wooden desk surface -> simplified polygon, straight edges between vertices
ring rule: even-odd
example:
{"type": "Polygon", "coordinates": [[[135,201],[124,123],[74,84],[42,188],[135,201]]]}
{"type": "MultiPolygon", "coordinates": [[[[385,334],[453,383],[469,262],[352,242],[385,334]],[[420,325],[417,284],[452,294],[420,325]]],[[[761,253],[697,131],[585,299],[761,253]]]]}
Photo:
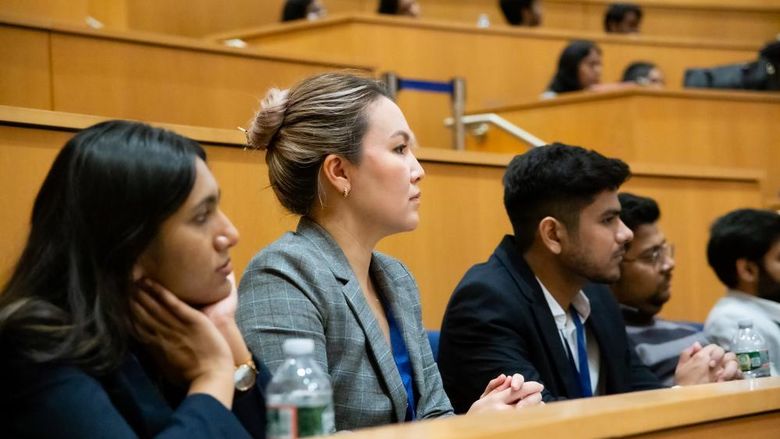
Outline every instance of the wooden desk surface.
{"type": "MultiPolygon", "coordinates": [[[[615,437],[632,435],[681,432],[684,427],[694,427],[705,432],[718,427],[718,421],[736,422],[756,418],[763,428],[762,437],[774,437],[780,427],[780,376],[749,381],[738,381],[632,393],[552,403],[515,412],[460,416],[453,418],[418,422],[356,431],[350,437],[356,439],[444,438],[453,439],[504,439],[523,437],[615,437]],[[768,421],[762,420],[761,415],[771,415],[768,421]]],[[[745,430],[737,437],[748,437],[745,430]]]]}

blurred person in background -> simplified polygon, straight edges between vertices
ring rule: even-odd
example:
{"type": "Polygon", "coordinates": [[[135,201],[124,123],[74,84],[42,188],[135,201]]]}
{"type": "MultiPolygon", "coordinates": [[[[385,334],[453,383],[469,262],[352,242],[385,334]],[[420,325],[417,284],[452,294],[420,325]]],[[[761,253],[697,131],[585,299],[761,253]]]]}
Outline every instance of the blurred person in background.
{"type": "Polygon", "coordinates": [[[327,11],[321,0],[286,0],[283,8],[281,21],[284,22],[305,19],[312,21],[323,18],[327,15],[327,11]]]}
{"type": "Polygon", "coordinates": [[[609,5],[605,13],[604,20],[604,30],[608,33],[619,33],[624,34],[639,33],[642,17],[642,11],[640,6],[630,3],[614,3],[609,5]]]}
{"type": "Polygon", "coordinates": [[[507,23],[513,26],[523,26],[534,27],[539,26],[542,22],[542,13],[541,0],[500,0],[500,6],[507,23]]]}
{"type": "Polygon", "coordinates": [[[407,16],[415,18],[419,17],[421,11],[420,6],[417,0],[380,0],[377,12],[380,14],[392,15],[407,16]]]}
{"type": "Polygon", "coordinates": [[[663,73],[654,63],[640,61],[632,63],[624,70],[622,81],[635,83],[644,86],[654,88],[664,88],[665,84],[665,78],[663,73]]]}

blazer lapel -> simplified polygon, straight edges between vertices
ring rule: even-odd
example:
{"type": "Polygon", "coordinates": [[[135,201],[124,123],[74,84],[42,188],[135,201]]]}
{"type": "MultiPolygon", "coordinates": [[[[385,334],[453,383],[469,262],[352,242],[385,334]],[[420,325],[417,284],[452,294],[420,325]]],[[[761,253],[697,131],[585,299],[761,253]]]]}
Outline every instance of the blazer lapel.
{"type": "Polygon", "coordinates": [[[386,389],[393,402],[396,419],[400,421],[405,419],[407,400],[405,390],[393,357],[391,348],[365,298],[358,282],[342,250],[324,229],[304,216],[299,223],[297,233],[307,237],[327,255],[333,255],[332,259],[327,262],[335,277],[343,282],[342,293],[364,334],[368,345],[368,354],[372,357],[376,370],[377,379],[386,389]]]}
{"type": "MultiPolygon", "coordinates": [[[[412,296],[417,293],[416,285],[406,270],[396,261],[387,262],[386,258],[375,255],[372,259],[371,270],[373,278],[385,302],[392,312],[396,324],[400,331],[408,352],[413,374],[413,381],[418,393],[425,390],[423,363],[418,360],[424,358],[420,341],[421,328],[418,319],[419,314],[412,296]]],[[[395,373],[399,378],[398,382],[400,385],[392,396],[396,410],[402,409],[402,419],[406,416],[407,396],[393,359],[395,373]]]]}
{"type": "Polygon", "coordinates": [[[609,333],[615,330],[607,325],[609,318],[602,315],[604,307],[597,295],[593,294],[588,294],[587,287],[585,291],[591,304],[591,314],[586,323],[591,332],[594,336],[599,347],[600,357],[600,379],[605,379],[604,386],[605,393],[608,394],[619,391],[623,387],[618,384],[617,378],[620,375],[616,372],[619,368],[616,363],[621,360],[616,355],[605,355],[610,345],[614,344],[615,335],[609,333]]]}
{"type": "Polygon", "coordinates": [[[557,379],[558,383],[564,387],[565,395],[570,398],[582,395],[575,375],[576,371],[571,370],[569,359],[562,341],[559,332],[540,285],[531,269],[516,248],[514,240],[511,236],[505,236],[496,254],[500,261],[512,275],[520,290],[532,305],[534,321],[548,354],[553,363],[548,366],[557,379]]]}

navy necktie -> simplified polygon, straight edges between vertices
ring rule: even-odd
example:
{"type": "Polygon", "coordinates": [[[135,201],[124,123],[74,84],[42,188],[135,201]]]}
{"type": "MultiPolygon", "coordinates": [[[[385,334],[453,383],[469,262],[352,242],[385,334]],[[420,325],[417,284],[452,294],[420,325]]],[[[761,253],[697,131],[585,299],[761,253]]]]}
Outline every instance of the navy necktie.
{"type": "Polygon", "coordinates": [[[587,346],[585,340],[585,333],[583,325],[578,314],[572,305],[570,308],[571,316],[574,322],[576,328],[577,342],[577,355],[579,364],[578,373],[579,382],[582,394],[585,397],[589,397],[593,396],[588,362],[587,346]]]}

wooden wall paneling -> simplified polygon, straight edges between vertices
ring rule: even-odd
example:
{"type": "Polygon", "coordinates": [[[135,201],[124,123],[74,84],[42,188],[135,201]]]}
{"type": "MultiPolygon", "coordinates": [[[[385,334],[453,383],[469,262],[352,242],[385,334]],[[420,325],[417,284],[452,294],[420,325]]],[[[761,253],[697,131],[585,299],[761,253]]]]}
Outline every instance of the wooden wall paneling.
{"type": "MultiPolygon", "coordinates": [[[[0,12],[67,22],[83,25],[86,17],[91,16],[99,20],[109,28],[139,30],[150,32],[198,37],[213,33],[279,23],[284,0],[235,0],[216,2],[212,0],[80,0],[75,1],[17,0],[0,0],[0,12]]],[[[763,42],[773,38],[780,30],[780,3],[774,0],[749,0],[737,2],[714,0],[636,0],[644,9],[642,35],[705,38],[722,38],[763,42]]],[[[543,28],[591,32],[602,32],[604,11],[611,0],[543,0],[543,28]]],[[[455,22],[475,25],[480,14],[488,14],[492,27],[505,27],[505,21],[496,0],[421,0],[422,18],[455,22]]],[[[325,4],[330,14],[351,13],[375,13],[378,0],[326,0],[325,4]]]]}
{"type": "Polygon", "coordinates": [[[3,62],[0,66],[0,102],[10,105],[52,109],[51,95],[50,48],[49,34],[44,31],[0,26],[0,58],[3,62]]]}
{"type": "Polygon", "coordinates": [[[0,13],[16,15],[26,17],[44,19],[48,19],[65,22],[84,24],[84,20],[89,13],[89,4],[94,0],[0,0],[0,13]]]}
{"type": "Polygon", "coordinates": [[[2,230],[2,246],[0,246],[0,284],[4,285],[10,276],[10,272],[20,255],[28,234],[28,227],[34,199],[55,156],[67,140],[71,137],[72,133],[53,130],[40,130],[0,125],[0,184],[4,187],[2,201],[5,208],[0,211],[0,230],[2,230]]]}
{"type": "Polygon", "coordinates": [[[288,85],[310,75],[330,70],[351,69],[371,74],[371,68],[360,65],[317,61],[286,56],[272,56],[225,47],[208,42],[179,37],[159,36],[140,33],[90,29],[41,21],[0,16],[0,51],[4,62],[0,70],[0,104],[16,105],[119,117],[228,128],[246,125],[269,87],[288,85]]]}
{"type": "MultiPolygon", "coordinates": [[[[604,94],[584,93],[574,94],[551,101],[484,111],[494,112],[548,142],[559,141],[595,149],[607,155],[618,157],[630,162],[723,167],[763,170],[767,176],[765,198],[775,198],[780,188],[780,180],[774,171],[780,164],[780,157],[774,151],[780,148],[780,127],[776,122],[780,116],[780,97],[770,94],[742,92],[688,91],[660,91],[638,89],[604,94]]],[[[505,152],[522,150],[526,148],[515,140],[493,128],[480,144],[473,136],[467,136],[468,147],[476,150],[505,152]]]]}
{"type": "MultiPolygon", "coordinates": [[[[128,19],[128,10],[130,6],[136,3],[135,1],[123,0],[88,0],[88,15],[102,23],[107,29],[122,30],[130,30],[134,28],[128,19]]],[[[180,14],[170,25],[176,22],[190,22],[191,20],[189,13],[184,13],[180,10],[180,14]]],[[[148,15],[151,22],[157,16],[156,11],[150,10],[148,15]]],[[[170,2],[166,1],[164,2],[156,2],[156,4],[162,5],[170,2]]],[[[160,30],[161,33],[174,33],[172,32],[167,32],[160,30]]],[[[135,30],[143,30],[142,26],[135,30]]]]}
{"type": "MultiPolygon", "coordinates": [[[[766,3],[758,1],[734,2],[704,2],[693,0],[674,1],[654,0],[643,1],[639,0],[632,2],[643,6],[643,17],[641,27],[641,35],[698,38],[718,38],[723,40],[764,42],[775,37],[780,30],[780,3],[771,1],[766,3]]],[[[585,31],[603,31],[603,20],[606,9],[611,0],[545,0],[544,5],[544,26],[556,29],[575,29],[585,31]],[[575,22],[572,17],[578,17],[575,22]]]]}
{"type": "Polygon", "coordinates": [[[110,116],[228,128],[245,125],[269,87],[285,84],[328,69],[324,67],[198,51],[71,35],[53,35],[54,102],[56,110],[74,112],[102,114],[110,116]]]}
{"type": "Polygon", "coordinates": [[[780,8],[773,11],[749,10],[696,10],[668,7],[656,7],[648,10],[642,24],[642,33],[646,35],[671,36],[675,35],[738,41],[743,40],[756,41],[764,43],[776,37],[780,30],[780,8]]]}
{"type": "Polygon", "coordinates": [[[281,1],[277,0],[232,0],[228,2],[208,0],[168,0],[164,1],[146,0],[123,0],[127,9],[127,25],[129,29],[196,37],[215,32],[270,23],[277,22],[281,14],[281,1]]]}
{"type": "MultiPolygon", "coordinates": [[[[522,30],[480,30],[469,27],[436,24],[389,18],[360,16],[349,18],[336,18],[317,24],[279,28],[238,35],[254,46],[276,53],[293,54],[299,56],[342,56],[346,62],[375,65],[378,71],[394,71],[403,77],[443,80],[458,76],[467,80],[467,110],[472,111],[536,100],[548,84],[554,72],[559,54],[572,34],[522,30]]],[[[701,45],[676,41],[618,36],[597,36],[604,55],[604,82],[618,81],[626,65],[633,61],[645,59],[654,61],[663,69],[667,77],[669,89],[680,90],[685,67],[709,66],[751,59],[757,47],[710,44],[701,45]]],[[[448,148],[451,143],[448,131],[442,125],[442,116],[449,113],[446,103],[429,96],[408,96],[402,91],[399,101],[423,146],[448,148]]]]}
{"type": "MultiPolygon", "coordinates": [[[[553,29],[588,30],[597,30],[589,27],[588,7],[586,4],[567,2],[558,2],[554,1],[543,1],[543,22],[541,26],[553,29]]],[[[598,30],[602,30],[599,26],[598,30]]]]}

